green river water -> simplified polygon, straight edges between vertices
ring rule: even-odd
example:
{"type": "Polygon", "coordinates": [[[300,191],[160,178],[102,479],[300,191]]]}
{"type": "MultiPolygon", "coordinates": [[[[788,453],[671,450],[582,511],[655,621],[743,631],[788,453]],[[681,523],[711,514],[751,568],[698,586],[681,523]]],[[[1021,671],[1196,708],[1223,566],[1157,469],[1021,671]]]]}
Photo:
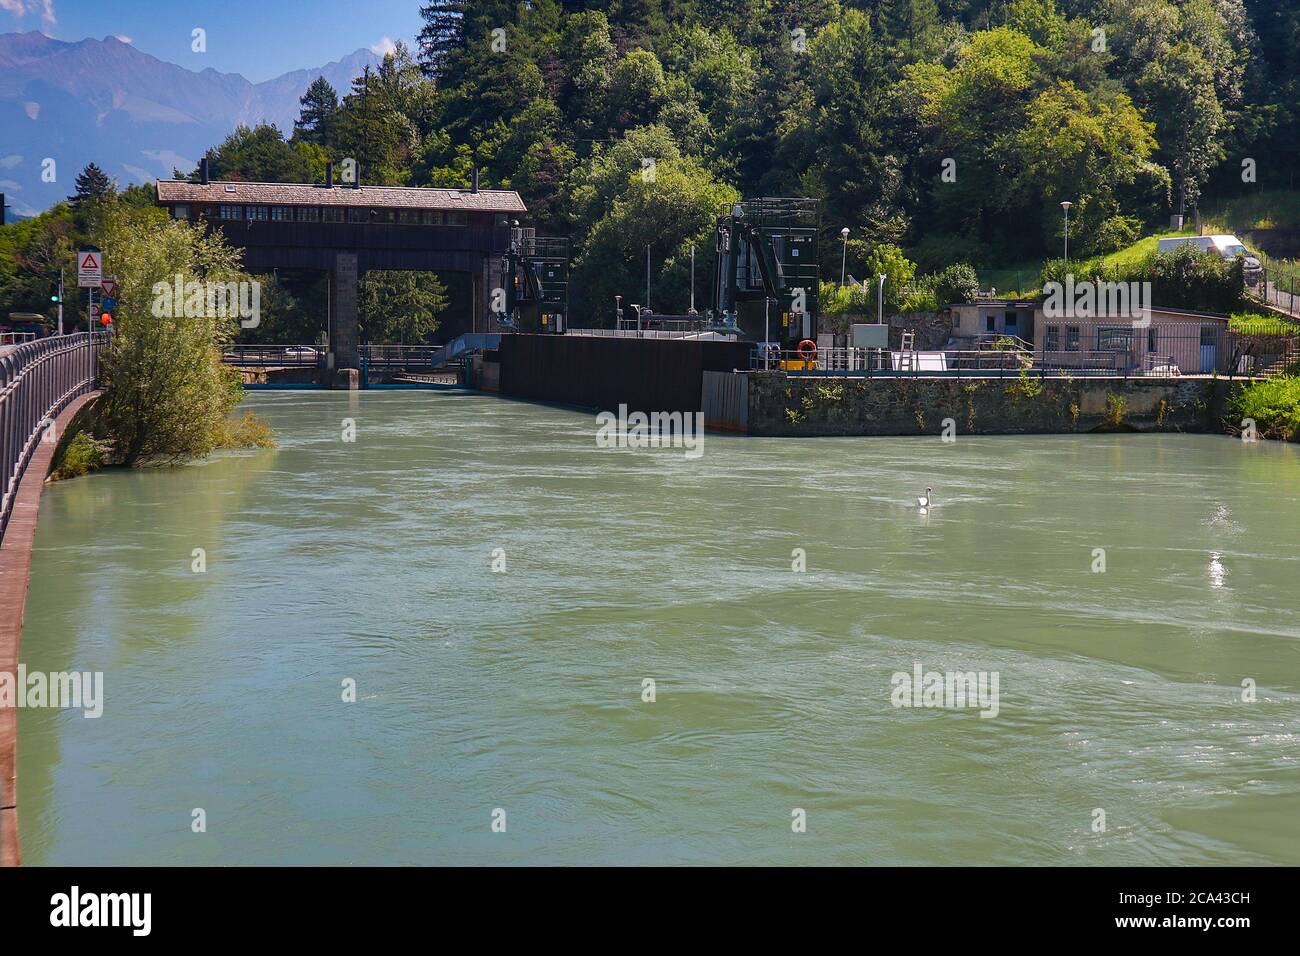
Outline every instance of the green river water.
{"type": "Polygon", "coordinates": [[[679,451],[596,448],[594,415],[473,395],[420,392],[259,392],[245,402],[275,426],[278,450],[225,454],[182,468],[107,473],[50,486],[42,501],[22,648],[28,670],[104,672],[104,716],[52,709],[20,712],[19,804],[24,861],[30,864],[730,863],[949,864],[1300,864],[1300,447],[1202,435],[790,440],[708,435],[698,460],[679,451]],[[893,707],[891,675],[922,669],[997,673],[1000,698],[995,718],[972,709],[893,707]],[[922,514],[914,498],[929,485],[937,502],[922,514]],[[191,832],[193,809],[206,812],[206,833],[191,832]],[[341,441],[345,418],[356,421],[356,442],[341,441]],[[793,549],[805,551],[807,571],[792,571],[793,549]],[[191,570],[196,548],[206,552],[206,572],[191,570]],[[343,701],[344,680],[356,681],[356,702],[343,701]]]}

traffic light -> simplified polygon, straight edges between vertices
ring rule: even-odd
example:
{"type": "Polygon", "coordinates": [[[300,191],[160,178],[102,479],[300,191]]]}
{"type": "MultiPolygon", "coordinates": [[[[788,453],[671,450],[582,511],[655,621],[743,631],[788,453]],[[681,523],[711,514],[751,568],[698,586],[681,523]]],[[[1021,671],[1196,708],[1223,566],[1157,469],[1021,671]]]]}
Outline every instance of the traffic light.
{"type": "Polygon", "coordinates": [[[56,291],[50,295],[50,301],[53,303],[58,303],[62,300],[60,296],[56,291]]]}

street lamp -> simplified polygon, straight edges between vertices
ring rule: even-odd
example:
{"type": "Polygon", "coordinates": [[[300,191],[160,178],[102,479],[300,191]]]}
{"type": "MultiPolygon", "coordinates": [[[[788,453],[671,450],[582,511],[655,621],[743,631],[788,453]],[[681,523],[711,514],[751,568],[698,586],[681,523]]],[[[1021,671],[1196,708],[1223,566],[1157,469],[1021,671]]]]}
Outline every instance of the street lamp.
{"type": "Polygon", "coordinates": [[[1065,225],[1064,238],[1064,259],[1068,264],[1068,216],[1069,210],[1072,204],[1070,201],[1062,201],[1060,204],[1064,211],[1064,221],[1065,225]]]}
{"type": "Polygon", "coordinates": [[[842,251],[841,287],[845,284],[845,270],[847,247],[847,240],[850,234],[850,229],[847,227],[843,227],[840,232],[843,244],[842,251]]]}
{"type": "Polygon", "coordinates": [[[883,324],[883,291],[886,279],[886,274],[878,274],[878,324],[883,324]]]}

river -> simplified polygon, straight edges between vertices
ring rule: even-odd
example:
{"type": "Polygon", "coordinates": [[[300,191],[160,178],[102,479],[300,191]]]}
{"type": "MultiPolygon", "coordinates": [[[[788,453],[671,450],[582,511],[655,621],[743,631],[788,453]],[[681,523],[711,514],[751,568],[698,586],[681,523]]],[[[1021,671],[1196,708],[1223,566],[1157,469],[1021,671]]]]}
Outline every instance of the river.
{"type": "Polygon", "coordinates": [[[698,460],[679,451],[596,448],[594,415],[483,396],[414,391],[353,393],[257,392],[244,403],[273,423],[279,449],[223,454],[193,466],[100,474],[49,486],[42,501],[22,648],[27,670],[104,672],[104,716],[49,709],[20,712],[18,812],[27,864],[835,863],[840,864],[1300,864],[1300,447],[1207,436],[1150,435],[768,440],[708,435],[698,460]],[[979,672],[997,677],[997,716],[969,707],[899,707],[892,675],[921,670],[979,672]],[[923,514],[914,499],[930,485],[936,502],[923,514]]]}

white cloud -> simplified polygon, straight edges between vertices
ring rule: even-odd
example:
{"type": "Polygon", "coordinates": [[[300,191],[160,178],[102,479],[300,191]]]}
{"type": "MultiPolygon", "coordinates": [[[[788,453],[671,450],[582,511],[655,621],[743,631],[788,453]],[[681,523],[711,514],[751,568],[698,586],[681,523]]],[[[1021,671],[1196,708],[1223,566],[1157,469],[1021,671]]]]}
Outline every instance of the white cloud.
{"type": "Polygon", "coordinates": [[[0,9],[9,12],[20,21],[29,13],[39,13],[43,24],[49,28],[57,24],[57,20],[54,7],[54,0],[0,0],[0,9]]]}
{"type": "Polygon", "coordinates": [[[113,37],[124,44],[130,44],[133,42],[133,38],[129,36],[119,34],[113,37]]]}
{"type": "MultiPolygon", "coordinates": [[[[396,47],[395,41],[385,35],[383,38],[370,46],[369,48],[371,52],[381,57],[394,51],[396,47]]],[[[7,0],[0,0],[0,2],[7,2],[7,0]]]]}

